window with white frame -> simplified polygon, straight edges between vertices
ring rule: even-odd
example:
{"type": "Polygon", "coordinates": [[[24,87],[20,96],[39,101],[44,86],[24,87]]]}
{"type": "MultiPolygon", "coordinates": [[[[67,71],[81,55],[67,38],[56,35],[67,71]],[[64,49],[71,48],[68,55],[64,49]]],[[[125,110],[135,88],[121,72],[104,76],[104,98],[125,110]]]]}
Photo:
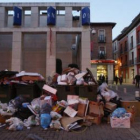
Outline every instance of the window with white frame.
{"type": "Polygon", "coordinates": [[[98,32],[98,38],[99,42],[105,42],[105,30],[104,29],[100,29],[98,32]]]}

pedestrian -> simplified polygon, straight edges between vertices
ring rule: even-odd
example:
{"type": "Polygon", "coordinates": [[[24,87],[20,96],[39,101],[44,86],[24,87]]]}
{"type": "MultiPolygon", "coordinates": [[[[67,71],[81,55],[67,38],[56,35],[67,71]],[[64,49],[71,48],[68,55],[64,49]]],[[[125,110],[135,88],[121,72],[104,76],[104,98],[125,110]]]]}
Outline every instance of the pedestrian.
{"type": "Polygon", "coordinates": [[[115,79],[114,79],[117,86],[118,82],[118,78],[119,77],[115,76],[115,79]]]}
{"type": "Polygon", "coordinates": [[[108,85],[108,77],[107,74],[105,80],[108,85]]]}
{"type": "Polygon", "coordinates": [[[120,76],[119,81],[120,85],[122,85],[123,80],[122,76],[120,76]]]}
{"type": "Polygon", "coordinates": [[[135,77],[135,82],[136,80],[135,85],[135,86],[139,88],[140,75],[138,73],[135,77]]]}
{"type": "Polygon", "coordinates": [[[105,82],[105,77],[106,76],[102,75],[102,83],[105,82]]]}

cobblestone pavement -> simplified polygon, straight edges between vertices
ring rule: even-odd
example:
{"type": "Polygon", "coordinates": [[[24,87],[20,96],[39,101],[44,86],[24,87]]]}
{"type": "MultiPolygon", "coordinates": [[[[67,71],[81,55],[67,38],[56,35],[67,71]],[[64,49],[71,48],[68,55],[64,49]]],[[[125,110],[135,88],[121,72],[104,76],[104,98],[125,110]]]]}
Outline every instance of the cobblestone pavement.
{"type": "MultiPolygon", "coordinates": [[[[25,127],[23,131],[14,131],[16,132],[9,131],[4,127],[0,128],[0,140],[27,140],[27,137],[31,134],[39,137],[43,139],[44,140],[139,140],[140,138],[140,118],[136,118],[135,122],[133,123],[132,124],[130,129],[118,128],[119,129],[113,128],[111,128],[110,124],[106,122],[101,123],[100,125],[96,125],[94,124],[91,126],[79,131],[75,131],[69,132],[62,130],[57,131],[52,129],[44,130],[39,126],[31,127],[31,129],[26,129],[25,127]]],[[[108,87],[118,93],[120,97],[124,100],[135,100],[135,91],[140,91],[140,89],[134,87],[136,86],[132,85],[124,84],[122,85],[118,85],[117,89],[115,84],[108,87]],[[124,93],[124,88],[126,88],[126,93],[124,93]]],[[[33,140],[39,140],[37,138],[33,140]]]]}

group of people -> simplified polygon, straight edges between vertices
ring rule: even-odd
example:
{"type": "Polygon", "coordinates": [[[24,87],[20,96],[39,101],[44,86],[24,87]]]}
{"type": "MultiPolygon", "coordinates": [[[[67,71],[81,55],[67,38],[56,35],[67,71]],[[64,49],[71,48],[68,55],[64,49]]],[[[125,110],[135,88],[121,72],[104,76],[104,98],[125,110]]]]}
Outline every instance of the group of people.
{"type": "Polygon", "coordinates": [[[120,83],[121,86],[123,81],[123,80],[122,76],[118,77],[119,76],[115,76],[114,80],[117,86],[118,82],[120,83]]]}
{"type": "Polygon", "coordinates": [[[101,84],[105,82],[108,84],[108,76],[107,75],[105,76],[103,75],[99,75],[99,83],[101,84]]]}

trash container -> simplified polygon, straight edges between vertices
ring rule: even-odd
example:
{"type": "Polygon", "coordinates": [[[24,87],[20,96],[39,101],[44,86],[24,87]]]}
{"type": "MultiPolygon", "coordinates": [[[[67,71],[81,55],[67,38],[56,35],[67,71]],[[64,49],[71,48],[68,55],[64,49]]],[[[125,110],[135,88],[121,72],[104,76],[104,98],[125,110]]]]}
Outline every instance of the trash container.
{"type": "Polygon", "coordinates": [[[13,86],[9,84],[5,84],[7,85],[0,85],[0,101],[4,103],[8,102],[12,99],[16,97],[15,91],[13,86]]]}
{"type": "Polygon", "coordinates": [[[79,97],[83,97],[87,98],[92,101],[96,101],[97,99],[97,85],[87,85],[85,86],[79,86],[79,97]]]}
{"type": "Polygon", "coordinates": [[[67,95],[78,95],[79,93],[79,91],[78,86],[68,85],[64,85],[66,86],[62,85],[62,86],[59,85],[55,88],[57,89],[57,93],[56,94],[58,98],[58,101],[65,100],[67,101],[67,95]]]}
{"type": "Polygon", "coordinates": [[[34,83],[32,84],[26,84],[28,85],[22,84],[15,84],[16,94],[16,96],[20,96],[20,95],[24,97],[29,98],[31,100],[35,98],[40,97],[40,96],[42,92],[42,90],[34,83]]]}

